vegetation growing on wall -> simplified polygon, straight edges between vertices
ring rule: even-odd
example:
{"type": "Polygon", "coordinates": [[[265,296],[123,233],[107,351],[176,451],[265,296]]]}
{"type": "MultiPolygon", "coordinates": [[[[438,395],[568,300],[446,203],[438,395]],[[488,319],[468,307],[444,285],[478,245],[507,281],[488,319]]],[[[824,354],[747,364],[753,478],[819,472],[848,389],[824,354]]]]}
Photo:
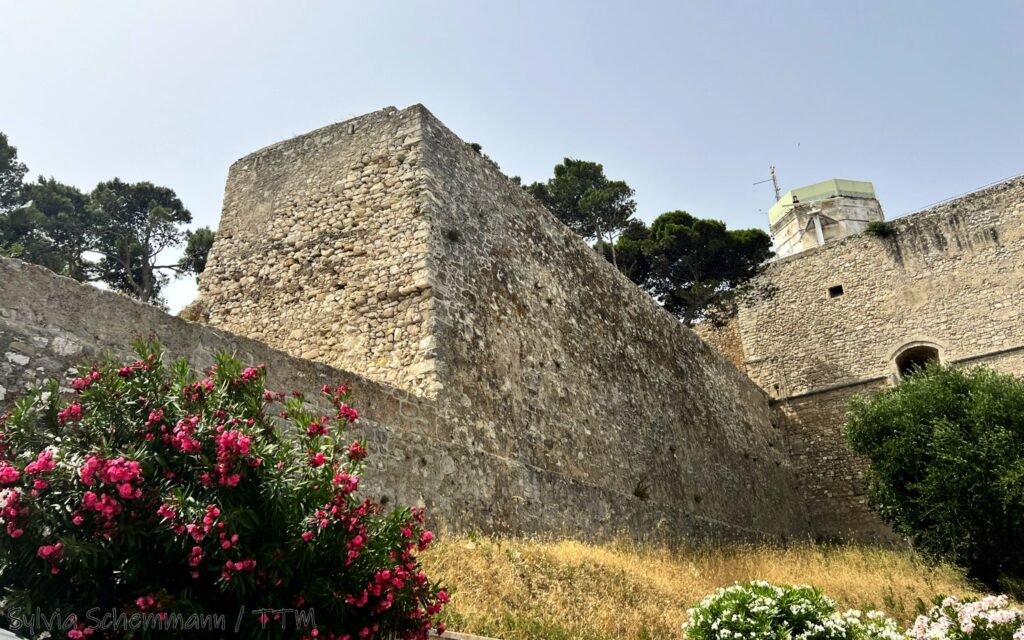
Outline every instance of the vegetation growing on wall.
{"type": "Polygon", "coordinates": [[[884,238],[894,236],[896,232],[894,227],[890,222],[877,220],[869,223],[865,228],[864,232],[869,235],[880,238],[884,238]]]}
{"type": "Polygon", "coordinates": [[[3,624],[32,639],[54,629],[26,627],[34,608],[59,615],[58,637],[125,637],[125,630],[103,616],[111,610],[150,624],[135,637],[193,637],[202,620],[226,633],[224,618],[240,637],[425,638],[447,595],[421,571],[416,555],[430,544],[433,535],[423,527],[423,510],[385,510],[380,503],[359,496],[359,481],[367,453],[365,442],[352,434],[358,414],[349,404],[349,388],[322,388],[330,414],[315,411],[296,390],[290,396],[265,390],[265,367],[245,367],[225,353],[199,378],[184,359],[165,366],[158,344],[139,345],[137,361],[82,369],[72,383],[75,398],[64,402],[56,384],[27,394],[0,423],[0,583],[3,624]]]}
{"type": "Polygon", "coordinates": [[[962,369],[930,365],[906,377],[900,384],[869,399],[854,398],[846,429],[851,447],[871,462],[867,475],[869,499],[880,515],[923,552],[961,564],[989,586],[1011,586],[1024,576],[1024,380],[984,368],[962,369]]]}

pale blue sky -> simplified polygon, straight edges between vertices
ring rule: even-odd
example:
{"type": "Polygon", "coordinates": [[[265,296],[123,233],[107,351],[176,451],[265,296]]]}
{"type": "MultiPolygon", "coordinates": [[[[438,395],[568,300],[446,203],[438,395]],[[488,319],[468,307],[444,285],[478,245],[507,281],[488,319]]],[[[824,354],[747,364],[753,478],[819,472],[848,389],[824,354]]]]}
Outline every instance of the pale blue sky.
{"type": "MultiPolygon", "coordinates": [[[[784,189],[833,177],[872,180],[889,217],[1024,171],[1024,1],[853,2],[430,2],[94,1],[0,0],[0,124],[31,169],[89,189],[102,179],[150,180],[176,189],[199,223],[216,226],[227,167],[252,150],[311,129],[389,105],[423,103],[465,140],[479,142],[508,174],[543,180],[563,155],[602,161],[609,176],[627,180],[637,191],[640,216],[646,220],[677,207],[736,226],[766,226],[764,212],[773,201],[770,185],[751,186],[775,163],[784,189]]],[[[192,279],[174,284],[168,295],[175,311],[195,295],[192,279]]]]}

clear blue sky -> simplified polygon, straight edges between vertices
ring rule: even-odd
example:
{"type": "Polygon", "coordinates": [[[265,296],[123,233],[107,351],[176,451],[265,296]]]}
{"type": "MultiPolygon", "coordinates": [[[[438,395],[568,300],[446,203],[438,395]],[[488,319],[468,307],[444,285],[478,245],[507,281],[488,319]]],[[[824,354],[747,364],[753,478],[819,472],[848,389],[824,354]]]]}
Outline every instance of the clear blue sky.
{"type": "MultiPolygon", "coordinates": [[[[683,209],[736,226],[766,226],[764,213],[773,201],[770,185],[751,186],[776,164],[784,190],[832,177],[872,180],[889,217],[1024,171],[1024,1],[597,2],[257,1],[0,1],[0,131],[6,132],[33,174],[48,174],[87,190],[103,179],[148,180],[175,188],[200,224],[216,226],[228,164],[252,150],[323,125],[386,106],[422,102],[465,140],[479,142],[507,173],[529,181],[546,178],[563,155],[601,161],[610,177],[625,179],[637,190],[640,216],[649,221],[666,210],[683,209]]],[[[192,279],[174,284],[168,295],[175,311],[195,295],[192,279]]]]}

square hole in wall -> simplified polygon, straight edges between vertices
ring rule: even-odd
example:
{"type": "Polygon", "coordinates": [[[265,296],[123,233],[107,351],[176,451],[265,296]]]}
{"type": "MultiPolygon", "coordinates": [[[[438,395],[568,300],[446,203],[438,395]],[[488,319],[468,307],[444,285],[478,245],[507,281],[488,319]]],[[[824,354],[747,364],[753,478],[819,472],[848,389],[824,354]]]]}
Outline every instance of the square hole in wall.
{"type": "Polygon", "coordinates": [[[828,294],[829,298],[836,298],[844,295],[844,290],[843,285],[837,285],[828,288],[828,294]]]}

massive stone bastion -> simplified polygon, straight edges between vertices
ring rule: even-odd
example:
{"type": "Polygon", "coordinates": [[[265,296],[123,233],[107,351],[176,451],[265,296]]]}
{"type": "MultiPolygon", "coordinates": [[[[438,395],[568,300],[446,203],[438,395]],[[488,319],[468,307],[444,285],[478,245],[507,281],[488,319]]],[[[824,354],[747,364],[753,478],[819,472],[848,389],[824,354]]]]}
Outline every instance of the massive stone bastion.
{"type": "Polygon", "coordinates": [[[189,356],[199,367],[219,348],[235,349],[245,360],[266,362],[277,387],[315,388],[326,382],[352,381],[372,447],[369,487],[401,503],[425,503],[435,523],[457,528],[516,534],[539,532],[594,537],[621,533],[666,540],[783,538],[810,534],[804,503],[765,394],[723,357],[664,311],[476,151],[419,105],[402,110],[390,108],[299,136],[241,158],[230,170],[218,237],[200,281],[200,298],[184,313],[193,323],[15,261],[0,260],[0,401],[9,402],[22,386],[46,375],[63,375],[70,364],[109,350],[123,355],[133,335],[157,334],[172,354],[189,356]]]}

